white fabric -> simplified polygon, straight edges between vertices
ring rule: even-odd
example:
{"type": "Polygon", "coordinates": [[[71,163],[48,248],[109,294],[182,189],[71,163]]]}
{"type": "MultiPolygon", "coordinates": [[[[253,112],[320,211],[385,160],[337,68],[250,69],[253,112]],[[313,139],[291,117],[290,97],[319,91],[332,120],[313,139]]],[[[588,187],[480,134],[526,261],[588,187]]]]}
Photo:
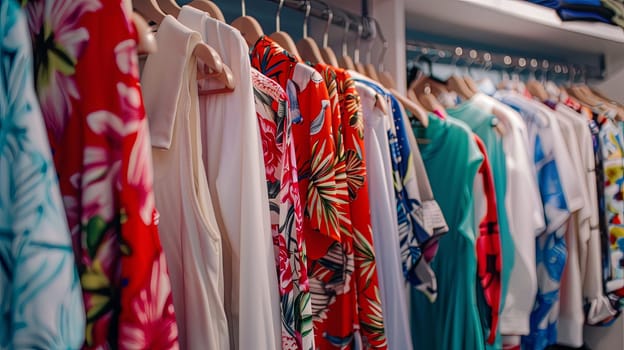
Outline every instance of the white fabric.
{"type": "Polygon", "coordinates": [[[143,69],[142,85],[146,109],[150,124],[154,171],[154,190],[157,206],[160,212],[159,231],[161,240],[167,259],[179,332],[179,341],[181,349],[229,349],[228,327],[223,304],[223,272],[220,235],[213,209],[201,155],[200,127],[196,77],[197,71],[196,59],[192,54],[193,49],[201,40],[199,34],[181,25],[172,16],[167,16],[160,25],[156,38],[159,47],[164,48],[149,56],[143,69]]]}
{"type": "MultiPolygon", "coordinates": [[[[200,96],[200,114],[202,123],[203,158],[212,199],[223,240],[225,287],[225,307],[228,318],[231,349],[277,349],[281,347],[281,328],[279,298],[272,240],[263,155],[252,89],[250,60],[248,55],[249,49],[239,31],[226,24],[210,18],[203,12],[184,5],[178,18],[181,23],[200,33],[203,40],[220,54],[223,62],[232,69],[236,86],[233,92],[214,95],[200,96]]],[[[202,89],[222,87],[219,82],[212,80],[203,84],[202,89]]]]}
{"type": "Polygon", "coordinates": [[[356,82],[356,88],[361,99],[365,128],[366,161],[368,180],[368,190],[370,198],[371,221],[379,282],[380,293],[384,316],[384,322],[389,349],[413,349],[409,323],[406,289],[401,265],[396,203],[395,198],[389,144],[386,131],[390,117],[385,115],[381,110],[375,107],[375,91],[363,84],[356,82]]]}
{"type": "MultiPolygon", "coordinates": [[[[560,300],[559,321],[557,325],[557,340],[559,344],[580,348],[583,344],[583,334],[582,330],[584,321],[582,291],[579,257],[579,241],[582,236],[589,237],[589,218],[591,214],[589,207],[589,196],[586,181],[578,181],[587,205],[583,209],[573,214],[567,224],[565,236],[567,247],[567,258],[561,281],[560,292],[560,300]]],[[[585,167],[580,152],[580,144],[570,119],[557,112],[557,120],[565,140],[568,151],[574,164],[575,176],[581,180],[585,180],[585,167]]]]}
{"type": "MultiPolygon", "coordinates": [[[[564,105],[557,105],[557,111],[570,122],[578,144],[579,152],[583,174],[583,184],[587,193],[587,217],[578,228],[577,242],[575,243],[578,266],[577,270],[570,270],[573,265],[567,264],[562,282],[560,320],[558,327],[558,342],[575,346],[582,342],[583,323],[595,324],[616,314],[604,292],[602,282],[602,266],[600,246],[599,219],[594,155],[592,143],[593,142],[586,117],[564,105]],[[583,309],[583,302],[589,304],[586,321],[583,309]],[[567,281],[568,277],[572,281],[567,281]],[[572,292],[568,291],[573,288],[572,292]]],[[[572,252],[573,247],[569,244],[568,251],[572,252]]]]}
{"type": "MultiPolygon", "coordinates": [[[[535,252],[535,238],[545,228],[543,209],[531,159],[528,150],[528,132],[521,116],[511,108],[492,97],[479,93],[474,96],[472,101],[491,114],[495,109],[502,114],[501,122],[505,124],[506,131],[503,136],[503,147],[506,158],[507,184],[505,204],[509,217],[510,230],[514,243],[515,252],[514,257],[514,265],[510,275],[508,291],[500,319],[500,332],[504,335],[526,335],[530,332],[529,319],[534,304],[537,291],[537,282],[535,252]]],[[[503,343],[511,343],[509,339],[505,339],[503,343]]]]}

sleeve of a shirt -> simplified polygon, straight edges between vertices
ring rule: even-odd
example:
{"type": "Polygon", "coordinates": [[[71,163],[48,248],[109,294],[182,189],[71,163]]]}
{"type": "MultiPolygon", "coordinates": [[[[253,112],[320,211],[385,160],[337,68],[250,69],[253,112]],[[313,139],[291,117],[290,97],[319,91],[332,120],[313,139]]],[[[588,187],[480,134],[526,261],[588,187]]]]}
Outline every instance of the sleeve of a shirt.
{"type": "Polygon", "coordinates": [[[13,1],[0,2],[0,33],[5,33],[0,39],[0,48],[3,63],[0,68],[0,173],[0,231],[0,306],[3,315],[0,324],[0,347],[14,349],[80,349],[84,340],[85,318],[81,290],[75,263],[70,236],[42,116],[33,85],[31,45],[24,16],[13,1]]]}

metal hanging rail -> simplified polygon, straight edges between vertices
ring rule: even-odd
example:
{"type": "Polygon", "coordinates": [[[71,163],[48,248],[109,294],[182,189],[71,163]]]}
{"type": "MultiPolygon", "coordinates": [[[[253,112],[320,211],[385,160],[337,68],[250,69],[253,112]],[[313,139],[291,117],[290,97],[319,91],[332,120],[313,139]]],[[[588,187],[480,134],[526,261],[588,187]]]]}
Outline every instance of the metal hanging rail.
{"type": "MultiPolygon", "coordinates": [[[[298,11],[305,12],[307,2],[311,3],[310,16],[325,21],[329,21],[330,11],[333,15],[331,21],[332,24],[339,27],[344,28],[348,26],[348,30],[358,34],[358,28],[362,28],[360,38],[366,40],[372,39],[374,35],[373,31],[365,17],[356,14],[342,9],[335,8],[322,1],[318,0],[305,1],[303,0],[285,0],[282,6],[298,11]],[[316,4],[322,6],[322,8],[313,6],[316,4]]],[[[279,4],[280,0],[268,0],[268,1],[279,4]]]]}
{"type": "Polygon", "coordinates": [[[531,55],[514,55],[480,49],[480,50],[459,46],[435,44],[419,41],[407,41],[406,48],[409,56],[417,56],[407,60],[411,65],[425,62],[430,66],[435,63],[439,63],[471,68],[480,68],[486,70],[492,70],[523,75],[536,75],[540,72],[540,77],[555,77],[562,78],[566,77],[570,80],[596,78],[600,76],[600,68],[587,65],[574,63],[531,55]]]}

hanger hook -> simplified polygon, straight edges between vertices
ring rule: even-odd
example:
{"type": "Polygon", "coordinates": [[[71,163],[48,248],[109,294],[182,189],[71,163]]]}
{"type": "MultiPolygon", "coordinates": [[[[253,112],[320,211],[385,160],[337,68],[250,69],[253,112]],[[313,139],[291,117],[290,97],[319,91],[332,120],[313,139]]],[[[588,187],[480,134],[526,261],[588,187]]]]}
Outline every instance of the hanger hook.
{"type": "Polygon", "coordinates": [[[306,0],[305,2],[304,0],[305,6],[305,13],[303,25],[303,38],[307,38],[308,36],[308,26],[309,18],[311,10],[311,2],[310,0],[306,0]]]}
{"type": "Polygon", "coordinates": [[[384,71],[384,61],[385,55],[388,49],[388,43],[383,34],[383,32],[379,23],[377,19],[376,18],[372,18],[373,21],[375,25],[375,33],[376,35],[380,40],[382,44],[382,49],[380,55],[379,54],[377,65],[378,63],[378,68],[380,72],[384,71]]]}
{"type": "Polygon", "coordinates": [[[245,0],[241,0],[241,14],[243,17],[246,16],[246,7],[245,0]]]}
{"type": "Polygon", "coordinates": [[[329,33],[330,27],[332,23],[333,19],[333,12],[330,7],[326,3],[319,1],[322,4],[326,7],[325,10],[326,11],[328,16],[322,39],[322,45],[323,49],[328,47],[329,33]]]}
{"type": "Polygon", "coordinates": [[[349,17],[346,13],[343,13],[343,16],[345,23],[343,38],[342,43],[342,55],[344,56],[348,56],[348,51],[347,40],[349,32],[351,21],[349,17]]]}
{"type": "Polygon", "coordinates": [[[370,35],[369,35],[367,40],[368,48],[366,54],[366,63],[368,64],[372,64],[372,56],[373,46],[377,37],[377,33],[375,27],[370,24],[374,20],[370,17],[365,17],[366,28],[367,28],[370,35]]]}
{"type": "Polygon", "coordinates": [[[279,32],[280,30],[280,20],[281,10],[283,7],[285,0],[280,0],[278,6],[276,14],[276,32],[279,32]]]}
{"type": "Polygon", "coordinates": [[[356,39],[356,43],[354,51],[354,60],[355,64],[360,62],[359,58],[360,52],[361,38],[363,31],[363,26],[361,21],[359,21],[357,27],[357,32],[358,34],[356,39]]]}

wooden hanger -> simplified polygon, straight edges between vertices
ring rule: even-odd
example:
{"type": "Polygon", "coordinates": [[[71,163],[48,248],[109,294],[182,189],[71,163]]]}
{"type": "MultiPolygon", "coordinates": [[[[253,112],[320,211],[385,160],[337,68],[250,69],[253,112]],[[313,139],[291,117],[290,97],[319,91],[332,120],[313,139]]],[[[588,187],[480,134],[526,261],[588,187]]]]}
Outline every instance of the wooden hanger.
{"type": "Polygon", "coordinates": [[[239,17],[233,21],[232,20],[231,26],[238,29],[244,39],[250,48],[254,46],[258,41],[258,40],[264,36],[264,33],[262,28],[258,21],[254,18],[246,15],[246,9],[244,0],[241,0],[241,17],[239,17]]]}
{"type": "Polygon", "coordinates": [[[211,1],[207,0],[194,0],[186,4],[192,7],[205,12],[209,14],[210,17],[219,21],[225,23],[225,19],[223,14],[218,5],[211,1]]]}
{"type": "Polygon", "coordinates": [[[428,127],[429,121],[428,117],[428,113],[418,104],[407,98],[394,89],[388,89],[392,94],[401,104],[405,109],[409,111],[419,120],[423,127],[428,127]]]}
{"type": "Polygon", "coordinates": [[[479,91],[478,85],[476,83],[473,78],[469,75],[466,75],[463,77],[465,84],[468,88],[473,94],[473,95],[478,93],[479,91]]]}
{"type": "Polygon", "coordinates": [[[392,89],[396,89],[396,83],[393,77],[389,72],[385,71],[381,71],[379,74],[379,82],[383,84],[386,88],[392,89]]]}
{"type": "Polygon", "coordinates": [[[466,84],[463,78],[455,74],[448,78],[447,82],[447,86],[453,91],[457,93],[465,100],[471,99],[474,94],[469,88],[466,84]]]}
{"type": "Polygon", "coordinates": [[[199,59],[206,66],[198,71],[198,80],[209,79],[214,79],[223,83],[224,87],[216,89],[200,90],[199,95],[208,95],[224,93],[234,91],[235,85],[233,74],[230,68],[222,62],[221,58],[214,48],[200,41],[195,47],[192,54],[199,59]]]}
{"type": "Polygon", "coordinates": [[[157,0],[159,6],[165,13],[177,18],[181,10],[181,7],[177,4],[175,0],[157,0]]]}
{"type": "Polygon", "coordinates": [[[322,39],[322,46],[320,49],[321,56],[326,63],[332,66],[337,67],[339,66],[337,58],[335,53],[332,48],[328,46],[329,37],[329,33],[330,27],[332,23],[333,17],[333,12],[327,4],[323,3],[326,7],[327,15],[328,16],[325,28],[322,39]]]}
{"type": "Polygon", "coordinates": [[[325,63],[322,56],[319,48],[317,44],[313,39],[308,36],[308,23],[311,7],[311,0],[305,1],[306,5],[305,15],[303,25],[303,37],[296,45],[297,49],[301,55],[301,58],[310,62],[313,64],[325,63]]]}
{"type": "Polygon", "coordinates": [[[549,99],[549,95],[544,87],[540,82],[533,78],[526,83],[526,87],[529,92],[534,96],[538,98],[539,100],[543,102],[549,99]]]}
{"type": "Polygon", "coordinates": [[[285,0],[280,0],[278,5],[278,9],[276,15],[276,31],[269,36],[273,40],[283,48],[298,59],[301,60],[300,56],[294,41],[291,36],[287,33],[280,30],[280,14],[285,0]]]}
{"type": "Polygon", "coordinates": [[[344,32],[342,42],[342,55],[338,59],[339,66],[344,69],[351,70],[355,70],[355,66],[352,58],[349,56],[347,42],[349,31],[351,21],[346,13],[342,13],[345,24],[344,32]]]}
{"type": "Polygon", "coordinates": [[[148,54],[156,52],[157,46],[155,38],[147,22],[137,12],[132,12],[132,20],[136,28],[138,39],[137,48],[138,54],[148,54]]]}
{"type": "Polygon", "coordinates": [[[142,17],[149,21],[160,24],[166,15],[160,8],[156,0],[133,0],[132,3],[134,9],[142,15],[142,17]]]}

